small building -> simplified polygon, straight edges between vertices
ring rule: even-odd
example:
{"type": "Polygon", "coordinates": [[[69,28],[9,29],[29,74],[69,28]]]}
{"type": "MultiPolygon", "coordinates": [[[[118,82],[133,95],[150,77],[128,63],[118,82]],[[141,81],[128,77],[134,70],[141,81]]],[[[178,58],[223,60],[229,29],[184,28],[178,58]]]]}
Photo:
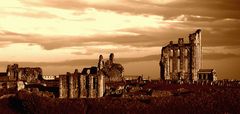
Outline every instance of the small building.
{"type": "Polygon", "coordinates": [[[45,80],[57,80],[55,79],[59,78],[59,76],[51,75],[44,75],[41,77],[45,80]]]}
{"type": "Polygon", "coordinates": [[[213,81],[217,80],[216,71],[213,69],[200,69],[198,72],[198,80],[201,81],[213,81]]]}

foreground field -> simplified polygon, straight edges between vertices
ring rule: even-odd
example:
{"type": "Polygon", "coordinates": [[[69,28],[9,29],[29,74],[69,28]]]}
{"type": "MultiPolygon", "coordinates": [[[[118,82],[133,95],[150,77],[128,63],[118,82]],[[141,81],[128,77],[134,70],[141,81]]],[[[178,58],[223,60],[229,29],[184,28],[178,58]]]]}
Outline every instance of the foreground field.
{"type": "Polygon", "coordinates": [[[126,114],[124,113],[132,114],[149,113],[147,114],[164,113],[202,113],[219,113],[217,114],[226,113],[240,113],[240,87],[226,87],[214,86],[186,85],[176,85],[172,84],[170,85],[150,85],[150,86],[159,88],[170,91],[175,94],[170,96],[160,97],[140,97],[124,98],[108,97],[97,99],[57,99],[39,96],[37,93],[32,93],[25,91],[21,91],[16,94],[16,96],[0,99],[0,113],[31,113],[46,114],[59,113],[66,114],[70,113],[89,114],[126,114]],[[179,88],[188,90],[184,92],[178,92],[179,88]]]}

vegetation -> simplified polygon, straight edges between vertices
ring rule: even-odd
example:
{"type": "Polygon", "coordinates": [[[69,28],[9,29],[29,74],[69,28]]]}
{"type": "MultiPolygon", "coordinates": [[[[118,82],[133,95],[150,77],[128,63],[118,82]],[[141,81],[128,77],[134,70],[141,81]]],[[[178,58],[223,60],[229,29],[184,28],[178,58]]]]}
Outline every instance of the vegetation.
{"type": "Polygon", "coordinates": [[[166,85],[152,84],[154,85],[147,85],[152,87],[156,86],[164,90],[168,90],[174,93],[173,96],[161,97],[142,97],[124,98],[108,97],[96,99],[59,99],[41,96],[34,92],[22,91],[18,92],[16,96],[5,99],[0,99],[0,109],[1,113],[26,113],[30,114],[34,113],[43,114],[53,114],[51,113],[60,114],[77,114],[75,113],[84,114],[123,114],[125,113],[130,114],[134,114],[145,113],[149,114],[156,113],[220,113],[240,113],[240,87],[228,87],[201,85],[192,85],[184,84],[180,85],[176,84],[166,85]]]}

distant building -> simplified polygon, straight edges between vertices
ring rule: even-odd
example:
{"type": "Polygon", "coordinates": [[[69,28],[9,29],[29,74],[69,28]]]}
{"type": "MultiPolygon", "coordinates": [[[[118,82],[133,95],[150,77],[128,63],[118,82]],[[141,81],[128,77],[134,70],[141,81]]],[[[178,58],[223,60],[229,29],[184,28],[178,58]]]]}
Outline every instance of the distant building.
{"type": "Polygon", "coordinates": [[[57,80],[55,79],[60,77],[59,76],[51,75],[44,75],[41,77],[45,80],[57,80]]]}
{"type": "Polygon", "coordinates": [[[160,79],[165,80],[174,80],[191,81],[195,81],[199,80],[198,73],[202,67],[202,52],[201,35],[201,31],[199,28],[197,31],[189,35],[189,42],[185,43],[183,38],[179,38],[177,44],[174,44],[172,40],[167,46],[163,47],[161,51],[161,57],[159,65],[160,65],[160,79]]]}
{"type": "Polygon", "coordinates": [[[8,81],[20,81],[35,82],[39,79],[38,78],[42,76],[42,69],[39,67],[19,67],[19,65],[18,64],[14,64],[12,65],[8,65],[7,68],[6,72],[0,72],[0,82],[1,80],[8,81]]]}
{"type": "Polygon", "coordinates": [[[198,72],[198,80],[203,81],[208,81],[206,80],[210,81],[214,81],[218,79],[217,78],[216,71],[213,69],[200,69],[198,72]]]}
{"type": "Polygon", "coordinates": [[[104,93],[104,79],[103,75],[97,72],[97,67],[93,67],[89,68],[84,68],[82,72],[80,74],[76,69],[74,73],[69,73],[69,72],[65,75],[60,75],[59,78],[59,97],[62,98],[91,98],[102,97],[104,93]]]}
{"type": "Polygon", "coordinates": [[[119,88],[119,82],[124,82],[124,78],[122,77],[123,69],[122,65],[120,64],[114,63],[114,57],[113,52],[105,63],[103,60],[103,56],[101,54],[99,57],[98,67],[92,66],[94,67],[88,68],[84,68],[80,74],[76,69],[74,73],[68,73],[63,75],[59,75],[59,90],[60,98],[92,98],[103,97],[107,90],[113,87],[119,88]]]}
{"type": "Polygon", "coordinates": [[[0,89],[4,89],[2,88],[18,91],[25,88],[25,84],[28,83],[37,83],[39,82],[39,78],[42,77],[42,69],[39,67],[19,67],[19,65],[18,64],[14,64],[12,65],[8,65],[6,71],[7,72],[0,72],[0,89]]]}

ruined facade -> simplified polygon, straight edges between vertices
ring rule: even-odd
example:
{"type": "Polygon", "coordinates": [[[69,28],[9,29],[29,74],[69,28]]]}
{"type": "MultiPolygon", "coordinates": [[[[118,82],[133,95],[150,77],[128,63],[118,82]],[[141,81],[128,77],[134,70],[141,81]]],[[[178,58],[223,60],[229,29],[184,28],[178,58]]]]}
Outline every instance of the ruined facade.
{"type": "Polygon", "coordinates": [[[93,67],[89,68],[84,68],[80,74],[76,69],[74,73],[72,73],[67,72],[67,74],[65,75],[60,75],[59,78],[59,92],[60,98],[91,98],[102,97],[104,93],[104,79],[103,75],[98,72],[97,71],[97,67],[93,67]]]}
{"type": "Polygon", "coordinates": [[[59,94],[60,98],[94,98],[103,97],[106,91],[105,91],[111,84],[109,85],[110,82],[115,82],[122,81],[124,80],[122,75],[123,71],[123,66],[120,64],[114,63],[114,55],[115,54],[111,53],[108,60],[105,62],[102,55],[99,56],[99,59],[97,67],[94,66],[90,68],[84,68],[80,74],[76,69],[74,73],[68,73],[59,76],[59,94]]]}
{"type": "Polygon", "coordinates": [[[114,60],[114,55],[112,52],[109,57],[109,58],[110,59],[105,62],[103,62],[102,67],[102,69],[100,70],[106,77],[105,76],[106,80],[106,81],[111,82],[116,82],[123,81],[124,79],[123,75],[124,69],[122,65],[118,63],[115,63],[114,60]]]}
{"type": "Polygon", "coordinates": [[[39,67],[19,67],[19,65],[18,64],[14,64],[12,65],[8,65],[6,71],[4,72],[0,72],[0,89],[9,89],[11,90],[18,91],[25,88],[27,84],[38,83],[39,81],[39,77],[43,76],[42,75],[42,69],[39,67]]]}
{"type": "Polygon", "coordinates": [[[38,78],[42,76],[42,69],[39,67],[19,67],[18,64],[14,64],[12,65],[8,65],[7,68],[6,73],[9,78],[9,80],[24,81],[31,82],[35,82],[39,79],[38,78]]]}
{"type": "Polygon", "coordinates": [[[180,80],[189,81],[198,80],[198,78],[197,74],[199,70],[202,66],[202,54],[201,35],[201,31],[199,28],[197,31],[189,35],[189,42],[185,43],[183,38],[179,38],[177,44],[174,44],[172,40],[167,46],[163,47],[161,51],[160,70],[160,79],[165,80],[180,80]]]}

